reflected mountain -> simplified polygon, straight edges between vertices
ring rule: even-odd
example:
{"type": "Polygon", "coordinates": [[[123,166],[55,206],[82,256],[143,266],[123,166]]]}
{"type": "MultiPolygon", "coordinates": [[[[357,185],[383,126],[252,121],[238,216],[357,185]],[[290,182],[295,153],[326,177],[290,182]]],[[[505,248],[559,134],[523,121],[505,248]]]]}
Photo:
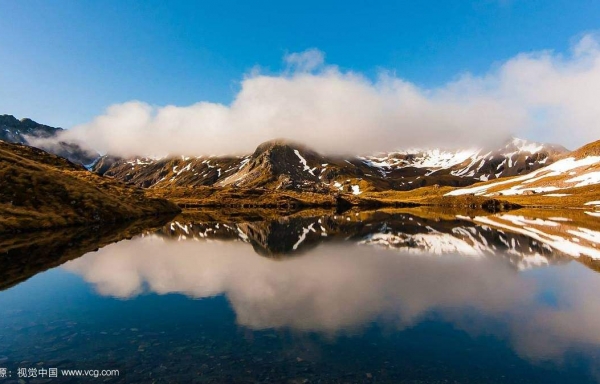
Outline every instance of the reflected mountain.
{"type": "Polygon", "coordinates": [[[372,211],[348,211],[343,214],[327,212],[309,216],[298,214],[275,219],[247,221],[243,220],[198,221],[184,215],[177,218],[155,233],[166,239],[182,241],[192,239],[202,241],[220,240],[225,241],[240,241],[249,244],[260,255],[273,258],[281,258],[304,254],[321,244],[347,241],[363,245],[374,245],[411,253],[433,255],[456,254],[473,257],[502,257],[519,269],[526,269],[531,267],[565,262],[571,259],[569,255],[554,249],[541,239],[532,238],[529,234],[517,233],[480,224],[466,216],[457,217],[448,215],[421,217],[411,211],[391,210],[372,211]]]}
{"type": "Polygon", "coordinates": [[[108,226],[81,226],[56,230],[40,231],[28,233],[7,235],[0,237],[0,290],[4,290],[24,281],[39,273],[55,267],[112,243],[125,239],[129,239],[153,228],[157,228],[172,220],[173,216],[161,216],[125,222],[108,226]]]}
{"type": "Polygon", "coordinates": [[[565,212],[541,211],[525,211],[510,214],[460,216],[459,218],[473,222],[481,226],[494,228],[499,231],[504,231],[524,235],[537,242],[541,242],[555,251],[575,258],[582,263],[595,270],[600,272],[600,220],[590,216],[584,211],[565,212]]]}

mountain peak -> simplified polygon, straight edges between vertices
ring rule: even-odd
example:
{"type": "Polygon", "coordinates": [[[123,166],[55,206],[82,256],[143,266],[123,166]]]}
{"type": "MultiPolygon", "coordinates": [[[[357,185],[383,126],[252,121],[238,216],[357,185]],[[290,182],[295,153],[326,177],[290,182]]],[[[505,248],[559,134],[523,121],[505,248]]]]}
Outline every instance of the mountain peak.
{"type": "Polygon", "coordinates": [[[15,116],[7,114],[2,114],[4,115],[0,115],[0,125],[12,125],[19,124],[19,121],[15,116]]]}
{"type": "Polygon", "coordinates": [[[271,151],[278,148],[282,148],[299,149],[304,151],[307,150],[306,146],[297,142],[287,139],[282,138],[278,138],[261,143],[256,149],[253,155],[253,157],[259,156],[261,154],[268,151],[271,151]]]}
{"type": "Polygon", "coordinates": [[[35,127],[41,126],[42,125],[33,120],[29,118],[21,118],[20,121],[21,125],[32,128],[35,127]]]}
{"type": "Polygon", "coordinates": [[[23,128],[27,129],[38,128],[57,130],[61,130],[61,128],[56,128],[44,125],[39,123],[35,121],[30,118],[25,117],[25,118],[18,119],[13,115],[8,114],[0,115],[0,125],[18,128],[23,128]]]}
{"type": "Polygon", "coordinates": [[[525,153],[535,154],[539,152],[546,151],[551,151],[557,153],[565,153],[569,151],[560,145],[544,143],[537,142],[519,138],[515,137],[510,137],[505,143],[504,149],[512,152],[525,153]]]}

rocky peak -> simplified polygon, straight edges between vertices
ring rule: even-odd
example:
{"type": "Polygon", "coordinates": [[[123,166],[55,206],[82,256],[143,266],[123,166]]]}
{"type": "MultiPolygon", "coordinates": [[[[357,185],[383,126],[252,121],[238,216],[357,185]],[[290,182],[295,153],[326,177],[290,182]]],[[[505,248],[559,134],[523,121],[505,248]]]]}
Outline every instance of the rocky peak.
{"type": "MultiPolygon", "coordinates": [[[[40,124],[33,120],[29,118],[22,118],[20,121],[21,126],[28,128],[35,128],[39,127],[44,125],[40,124]]],[[[62,128],[57,128],[49,127],[57,130],[58,130],[62,128]]],[[[47,127],[49,126],[44,126],[47,127]]]]}
{"type": "Polygon", "coordinates": [[[295,188],[318,182],[317,165],[324,162],[322,156],[300,144],[285,139],[277,139],[260,144],[252,155],[248,157],[239,170],[226,179],[222,180],[219,185],[231,185],[245,187],[254,187],[270,185],[277,188],[295,188]]]}
{"type": "Polygon", "coordinates": [[[3,114],[4,115],[0,115],[0,126],[15,126],[19,124],[20,123],[18,119],[16,119],[13,115],[3,114]]]}
{"type": "MultiPolygon", "coordinates": [[[[29,135],[39,137],[49,137],[56,134],[57,131],[62,131],[62,128],[53,127],[41,124],[40,124],[29,118],[23,118],[19,120],[12,115],[0,115],[0,127],[6,131],[7,129],[13,132],[14,135],[20,136],[29,135]]],[[[25,143],[25,139],[21,139],[19,143],[25,143]]]]}
{"type": "Polygon", "coordinates": [[[285,139],[276,139],[274,140],[267,141],[257,146],[255,151],[252,155],[253,158],[256,158],[263,154],[268,154],[273,158],[291,153],[294,153],[297,149],[299,152],[318,156],[315,152],[309,149],[302,144],[285,139]]]}
{"type": "Polygon", "coordinates": [[[24,118],[19,120],[12,115],[0,115],[0,140],[12,143],[24,144],[42,149],[50,153],[69,159],[69,160],[82,165],[88,165],[98,158],[100,154],[89,148],[84,148],[80,144],[69,142],[54,140],[63,129],[58,127],[53,127],[39,123],[29,118],[24,118]],[[42,139],[52,139],[48,141],[42,139]]]}

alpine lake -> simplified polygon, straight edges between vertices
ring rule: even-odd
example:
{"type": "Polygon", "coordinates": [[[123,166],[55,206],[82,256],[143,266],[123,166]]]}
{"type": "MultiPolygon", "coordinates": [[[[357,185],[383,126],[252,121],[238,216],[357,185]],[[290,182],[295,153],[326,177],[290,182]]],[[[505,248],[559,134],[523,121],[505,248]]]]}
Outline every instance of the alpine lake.
{"type": "Polygon", "coordinates": [[[138,221],[107,227],[81,227],[0,237],[0,369],[5,368],[1,383],[347,383],[598,383],[600,379],[600,221],[596,212],[520,210],[494,214],[478,212],[452,212],[415,208],[366,211],[186,211],[178,216],[138,221]],[[118,375],[81,378],[60,374],[64,369],[119,370],[118,375]],[[57,378],[42,374],[50,367],[58,370],[57,378]]]}

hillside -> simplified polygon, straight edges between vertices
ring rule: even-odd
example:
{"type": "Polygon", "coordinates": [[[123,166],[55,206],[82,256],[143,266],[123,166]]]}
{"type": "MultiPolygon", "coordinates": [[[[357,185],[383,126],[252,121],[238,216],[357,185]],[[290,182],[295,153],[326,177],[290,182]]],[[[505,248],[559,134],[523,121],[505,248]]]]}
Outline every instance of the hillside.
{"type": "Polygon", "coordinates": [[[85,148],[79,144],[62,141],[52,143],[44,140],[55,138],[63,129],[40,124],[30,119],[26,118],[20,120],[11,115],[0,115],[0,140],[11,143],[17,143],[31,145],[42,149],[46,151],[68,159],[73,162],[84,165],[92,164],[100,155],[95,151],[89,148],[85,148]]]}
{"type": "Polygon", "coordinates": [[[600,156],[600,141],[596,141],[572,152],[569,156],[550,165],[525,175],[484,183],[471,187],[458,189],[448,192],[444,196],[452,197],[468,195],[490,197],[500,197],[517,202],[527,202],[531,205],[550,205],[566,205],[592,209],[600,206],[600,156]]]}
{"type": "Polygon", "coordinates": [[[93,171],[145,188],[162,188],[210,186],[217,187],[256,188],[318,192],[342,192],[357,195],[367,192],[394,190],[412,190],[420,187],[434,185],[459,187],[471,185],[479,181],[529,173],[562,158],[568,151],[562,147],[528,142],[517,139],[512,139],[498,149],[446,151],[440,149],[404,151],[365,157],[353,156],[345,157],[327,156],[317,153],[303,145],[283,140],[273,140],[259,145],[254,153],[245,156],[169,157],[158,159],[146,158],[120,159],[108,156],[101,158],[96,164],[93,171]]]}
{"type": "Polygon", "coordinates": [[[67,160],[39,149],[18,144],[11,144],[0,141],[0,178],[2,185],[0,192],[0,232],[29,230],[88,223],[102,223],[122,221],[133,218],[168,212],[175,212],[179,209],[172,203],[164,199],[149,197],[140,189],[98,176],[67,160]]]}

